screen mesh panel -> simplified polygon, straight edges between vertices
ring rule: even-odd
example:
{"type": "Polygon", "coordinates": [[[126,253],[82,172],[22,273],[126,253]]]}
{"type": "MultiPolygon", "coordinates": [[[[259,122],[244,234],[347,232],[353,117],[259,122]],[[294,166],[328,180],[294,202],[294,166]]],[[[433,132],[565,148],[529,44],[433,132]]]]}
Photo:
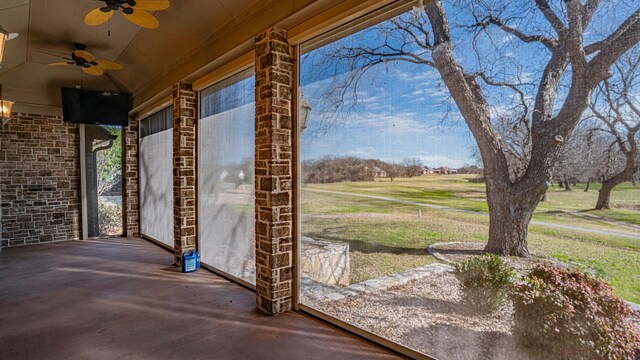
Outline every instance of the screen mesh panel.
{"type": "Polygon", "coordinates": [[[172,162],[173,154],[173,131],[172,127],[173,115],[173,108],[171,106],[142,120],[140,126],[140,147],[139,151],[140,165],[140,216],[141,220],[140,229],[141,233],[171,247],[174,247],[173,232],[173,186],[172,182],[173,166],[172,162]]]}
{"type": "Polygon", "coordinates": [[[255,270],[254,229],[255,225],[254,176],[254,92],[255,81],[252,68],[203,90],[201,94],[201,118],[199,122],[199,153],[198,200],[199,214],[198,229],[202,262],[248,282],[255,283],[255,270]]]}

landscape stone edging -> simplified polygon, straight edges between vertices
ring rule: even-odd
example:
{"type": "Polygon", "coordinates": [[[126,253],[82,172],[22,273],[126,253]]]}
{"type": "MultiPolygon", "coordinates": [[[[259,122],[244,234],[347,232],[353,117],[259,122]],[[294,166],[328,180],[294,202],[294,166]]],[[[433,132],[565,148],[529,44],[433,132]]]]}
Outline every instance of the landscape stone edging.
{"type": "Polygon", "coordinates": [[[449,242],[435,243],[428,246],[427,251],[433,256],[439,260],[447,264],[452,264],[454,263],[450,260],[449,260],[436,249],[436,247],[443,245],[460,244],[466,244],[469,242],[461,242],[457,241],[459,242],[449,242]]]}
{"type": "MultiPolygon", "coordinates": [[[[437,251],[436,247],[447,244],[463,244],[466,242],[444,242],[431,244],[427,249],[430,254],[446,264],[435,263],[412,269],[406,271],[369,280],[350,285],[342,288],[319,283],[305,276],[302,277],[302,288],[306,290],[302,295],[302,297],[312,301],[342,300],[347,297],[360,295],[370,293],[376,291],[382,291],[394,286],[404,285],[410,281],[423,278],[430,274],[446,272],[453,272],[452,261],[445,258],[442,254],[437,251]]],[[[634,303],[624,300],[634,311],[640,311],[640,304],[634,303]]]]}
{"type": "Polygon", "coordinates": [[[415,268],[402,272],[353,284],[343,288],[321,284],[307,277],[302,277],[302,288],[305,289],[302,297],[312,301],[341,300],[347,297],[361,295],[377,291],[382,291],[392,287],[406,284],[411,281],[424,278],[429,275],[446,272],[452,272],[453,268],[446,264],[435,263],[415,268]]]}

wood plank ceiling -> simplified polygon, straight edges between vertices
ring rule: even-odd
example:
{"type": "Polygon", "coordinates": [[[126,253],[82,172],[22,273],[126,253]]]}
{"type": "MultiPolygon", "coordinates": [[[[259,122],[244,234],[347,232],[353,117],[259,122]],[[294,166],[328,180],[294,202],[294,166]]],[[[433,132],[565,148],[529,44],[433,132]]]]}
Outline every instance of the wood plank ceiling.
{"type": "Polygon", "coordinates": [[[138,93],[197,52],[216,31],[256,8],[264,7],[270,1],[250,0],[172,0],[170,9],[154,13],[160,22],[160,27],[154,30],[142,29],[130,23],[119,14],[115,14],[109,23],[94,27],[86,26],[83,21],[85,13],[103,3],[97,0],[1,0],[0,5],[0,25],[9,31],[21,33],[18,38],[7,42],[4,59],[0,71],[0,81],[4,88],[4,94],[22,104],[60,106],[60,87],[80,85],[85,88],[138,93]],[[47,63],[61,60],[53,55],[70,56],[75,42],[86,44],[88,50],[99,58],[114,60],[125,66],[121,71],[108,71],[103,77],[93,77],[82,73],[78,67],[47,67],[47,63]]]}

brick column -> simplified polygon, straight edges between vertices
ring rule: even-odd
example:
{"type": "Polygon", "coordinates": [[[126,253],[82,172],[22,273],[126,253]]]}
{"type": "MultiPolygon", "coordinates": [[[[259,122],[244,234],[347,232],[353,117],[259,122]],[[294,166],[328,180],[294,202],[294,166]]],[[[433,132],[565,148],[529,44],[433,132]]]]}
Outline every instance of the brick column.
{"type": "Polygon", "coordinates": [[[124,130],[124,150],[125,154],[124,159],[124,188],[125,224],[124,235],[130,237],[134,237],[139,236],[139,174],[138,159],[139,135],[138,137],[139,126],[138,122],[130,117],[128,125],[124,130]]]}
{"type": "Polygon", "coordinates": [[[276,315],[291,309],[293,296],[293,251],[292,180],[293,176],[292,159],[292,93],[294,64],[293,49],[287,42],[286,31],[270,29],[256,37],[255,53],[256,57],[256,108],[255,112],[256,124],[255,192],[256,202],[256,285],[257,307],[268,314],[276,315]]]}
{"type": "Polygon", "coordinates": [[[175,263],[179,265],[181,261],[181,254],[186,251],[196,249],[196,198],[197,194],[196,187],[196,163],[197,95],[190,84],[181,82],[173,86],[173,195],[175,263]]]}

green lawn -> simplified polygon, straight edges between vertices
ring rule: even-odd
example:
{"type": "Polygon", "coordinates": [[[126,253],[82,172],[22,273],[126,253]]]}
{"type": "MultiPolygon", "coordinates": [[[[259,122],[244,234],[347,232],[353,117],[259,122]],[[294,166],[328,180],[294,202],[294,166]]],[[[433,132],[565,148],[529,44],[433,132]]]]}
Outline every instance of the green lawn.
{"type": "MultiPolygon", "coordinates": [[[[393,182],[386,181],[308,185],[302,190],[303,234],[319,240],[345,242],[350,245],[352,283],[401,271],[437,261],[426,252],[427,245],[438,242],[459,241],[487,242],[488,218],[484,201],[484,185],[468,182],[469,176],[446,176],[432,175],[409,179],[397,179],[393,182]],[[381,196],[474,211],[478,213],[422,208],[413,205],[347,195],[317,192],[313,189],[381,196]]],[[[576,230],[561,229],[542,225],[531,225],[529,242],[531,251],[538,256],[552,257],[591,269],[608,280],[619,295],[630,301],[640,303],[640,240],[617,236],[604,235],[576,230]]],[[[636,228],[623,224],[640,224],[640,206],[640,188],[625,184],[613,192],[613,204],[620,207],[605,211],[590,211],[597,196],[597,187],[592,185],[592,190],[585,194],[578,185],[571,193],[556,188],[550,188],[547,201],[541,204],[534,217],[537,221],[628,233],[638,233],[636,228]]]]}

